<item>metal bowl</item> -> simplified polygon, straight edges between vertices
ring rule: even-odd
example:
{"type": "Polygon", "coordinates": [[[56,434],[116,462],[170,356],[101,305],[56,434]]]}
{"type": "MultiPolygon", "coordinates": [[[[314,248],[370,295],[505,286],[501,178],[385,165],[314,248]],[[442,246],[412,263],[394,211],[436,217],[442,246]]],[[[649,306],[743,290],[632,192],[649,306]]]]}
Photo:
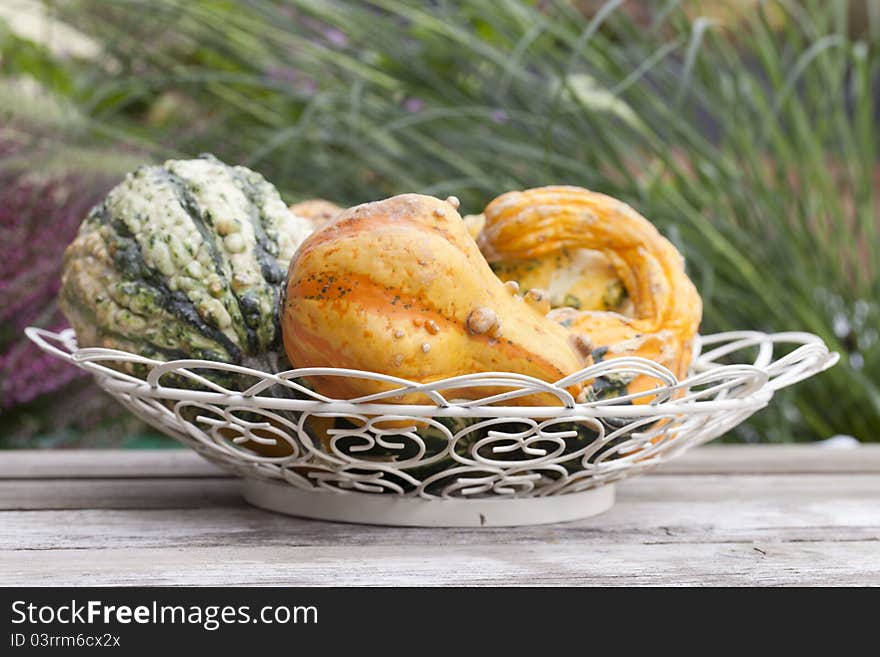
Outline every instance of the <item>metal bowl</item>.
{"type": "Polygon", "coordinates": [[[78,347],[72,329],[57,333],[29,327],[26,334],[41,348],[91,373],[99,386],[148,423],[244,478],[244,496],[251,504],[276,511],[315,518],[373,524],[433,526],[495,526],[534,524],[577,519],[607,510],[614,502],[613,483],[637,474],[729,430],[769,403],[775,391],[831,367],[839,359],[814,335],[798,332],[771,334],[747,331],[698,336],[690,375],[681,381],[660,365],[640,357],[605,360],[553,384],[514,373],[480,373],[421,384],[377,373],[331,368],[311,368],[269,373],[246,367],[201,360],[158,361],[115,350],[78,347]],[[613,396],[579,404],[566,389],[579,381],[606,381],[639,375],[656,379],[657,388],[637,395],[613,396]],[[308,382],[315,376],[359,377],[388,382],[389,391],[355,399],[333,399],[314,392],[308,382]],[[477,400],[446,399],[440,391],[488,386],[505,392],[477,400]],[[559,404],[536,407],[511,403],[535,392],[554,394],[559,404]],[[426,404],[396,404],[393,399],[409,393],[423,393],[426,404]],[[219,373],[244,383],[238,391],[215,383],[219,373]]]}

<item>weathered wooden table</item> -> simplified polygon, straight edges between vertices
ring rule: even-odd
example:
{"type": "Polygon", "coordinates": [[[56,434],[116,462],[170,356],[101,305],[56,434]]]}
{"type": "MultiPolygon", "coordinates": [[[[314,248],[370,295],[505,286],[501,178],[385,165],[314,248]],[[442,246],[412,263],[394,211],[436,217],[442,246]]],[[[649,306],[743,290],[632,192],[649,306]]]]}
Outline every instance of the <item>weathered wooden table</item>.
{"type": "Polygon", "coordinates": [[[807,446],[711,446],[697,449],[651,474],[618,484],[618,501],[610,512],[584,521],[539,527],[469,530],[386,528],[326,523],[277,515],[249,507],[239,498],[239,483],[188,451],[0,452],[0,585],[258,584],[315,585],[674,585],[685,584],[738,585],[880,585],[880,445],[841,450],[807,446]]]}

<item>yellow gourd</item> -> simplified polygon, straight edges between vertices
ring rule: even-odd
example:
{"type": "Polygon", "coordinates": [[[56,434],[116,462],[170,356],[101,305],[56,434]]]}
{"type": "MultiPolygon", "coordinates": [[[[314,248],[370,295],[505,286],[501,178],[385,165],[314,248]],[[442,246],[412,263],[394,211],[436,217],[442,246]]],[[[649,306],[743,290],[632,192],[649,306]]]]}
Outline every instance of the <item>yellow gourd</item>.
{"type": "Polygon", "coordinates": [[[612,310],[627,315],[630,311],[626,291],[609,259],[601,252],[590,249],[564,249],[532,258],[504,260],[492,264],[493,270],[502,281],[515,281],[524,290],[539,289],[545,291],[552,308],[571,307],[584,310],[612,310]]]}
{"type": "MultiPolygon", "coordinates": [[[[485,223],[479,235],[480,248],[491,264],[550,257],[574,249],[593,249],[603,253],[626,289],[632,304],[632,318],[613,312],[559,308],[547,315],[587,341],[601,357],[642,356],[664,365],[680,378],[685,376],[691,361],[693,340],[700,324],[702,305],[698,292],[685,273],[683,258],[669,241],[662,237],[653,225],[627,205],[610,197],[573,186],[553,186],[503,194],[491,202],[484,211],[485,223]]],[[[653,388],[657,382],[648,377],[638,377],[628,386],[631,393],[653,388]]]]}

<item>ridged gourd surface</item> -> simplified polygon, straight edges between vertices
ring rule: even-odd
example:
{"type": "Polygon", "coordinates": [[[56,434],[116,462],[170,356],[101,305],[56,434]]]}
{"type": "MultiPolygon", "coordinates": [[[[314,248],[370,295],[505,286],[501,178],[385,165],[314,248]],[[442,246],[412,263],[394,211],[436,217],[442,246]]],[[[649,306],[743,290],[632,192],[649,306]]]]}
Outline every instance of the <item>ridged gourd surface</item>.
{"type": "Polygon", "coordinates": [[[60,298],[62,309],[76,332],[80,347],[96,346],[119,349],[157,359],[194,358],[237,363],[277,350],[280,344],[279,297],[288,264],[300,242],[312,231],[308,223],[289,211],[275,188],[259,174],[241,166],[228,166],[208,155],[195,160],[170,160],[159,166],[144,166],[129,174],[85,219],[76,238],[66,251],[60,298]]]}

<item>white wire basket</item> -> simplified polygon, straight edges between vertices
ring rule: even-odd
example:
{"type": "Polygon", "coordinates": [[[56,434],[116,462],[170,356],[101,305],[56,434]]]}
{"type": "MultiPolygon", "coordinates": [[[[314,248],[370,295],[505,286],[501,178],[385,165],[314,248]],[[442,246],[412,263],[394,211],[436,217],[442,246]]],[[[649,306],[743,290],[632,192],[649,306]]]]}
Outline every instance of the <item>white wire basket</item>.
{"type": "Polygon", "coordinates": [[[514,373],[481,373],[421,384],[381,374],[332,368],[311,368],[269,373],[241,366],[202,360],[159,361],[112,349],[78,348],[73,330],[56,333],[29,327],[26,335],[42,349],[91,373],[98,385],[146,422],[244,479],[244,498],[257,506],[298,516],[372,524],[424,526],[498,526],[548,523],[586,517],[607,510],[614,502],[614,483],[643,472],[693,447],[723,434],[768,404],[775,391],[831,367],[838,359],[817,336],[799,332],[769,334],[745,330],[697,337],[691,374],[680,382],[669,370],[643,357],[605,360],[553,384],[514,373]],[[648,375],[658,386],[648,392],[576,402],[567,388],[580,381],[609,381],[648,375]],[[333,399],[317,393],[308,384],[316,376],[360,377],[389,383],[389,391],[353,399],[333,399]],[[447,399],[441,391],[488,386],[505,392],[476,400],[447,399]],[[524,406],[511,403],[538,392],[556,396],[559,405],[524,406]],[[409,393],[423,393],[426,404],[402,405],[393,401],[409,393]],[[243,382],[237,391],[216,383],[219,373],[243,382]]]}

